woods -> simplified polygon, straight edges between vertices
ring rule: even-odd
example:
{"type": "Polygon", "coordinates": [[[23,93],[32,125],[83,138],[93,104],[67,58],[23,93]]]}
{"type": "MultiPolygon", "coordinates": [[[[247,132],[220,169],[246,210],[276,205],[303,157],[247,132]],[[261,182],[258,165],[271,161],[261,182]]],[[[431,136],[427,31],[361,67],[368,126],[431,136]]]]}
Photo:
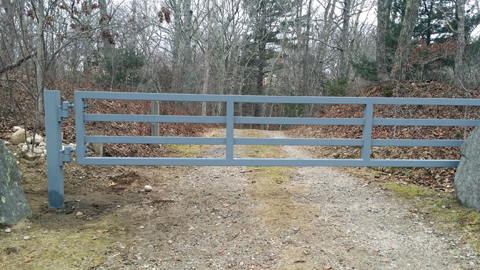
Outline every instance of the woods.
{"type": "MultiPolygon", "coordinates": [[[[318,96],[327,95],[354,95],[365,86],[379,81],[426,80],[437,80],[458,85],[466,89],[478,87],[480,76],[478,60],[480,56],[479,26],[480,20],[479,2],[475,0],[298,0],[294,1],[274,0],[251,1],[247,0],[169,0],[161,1],[133,0],[120,2],[111,0],[41,0],[2,0],[0,8],[0,90],[10,93],[11,101],[2,104],[4,110],[16,111],[14,93],[23,92],[36,101],[36,117],[40,125],[43,114],[43,89],[54,89],[61,82],[68,82],[73,86],[86,82],[95,84],[99,89],[148,92],[213,94],[318,96]]],[[[246,104],[239,109],[243,115],[272,115],[272,109],[262,105],[246,104]]],[[[208,115],[218,114],[224,109],[215,104],[204,104],[199,110],[208,115]]],[[[309,114],[302,108],[278,108],[276,114],[309,114]]]]}

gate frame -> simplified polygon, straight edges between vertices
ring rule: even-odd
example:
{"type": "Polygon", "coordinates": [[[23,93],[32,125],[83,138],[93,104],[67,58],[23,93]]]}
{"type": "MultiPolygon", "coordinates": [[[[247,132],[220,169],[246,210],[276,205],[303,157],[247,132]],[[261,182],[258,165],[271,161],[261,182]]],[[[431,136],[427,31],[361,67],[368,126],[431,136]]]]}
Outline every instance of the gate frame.
{"type": "Polygon", "coordinates": [[[254,96],[141,93],[82,91],[76,91],[73,105],[66,101],[60,104],[60,90],[45,90],[45,110],[47,141],[47,164],[49,203],[50,208],[61,208],[64,202],[63,164],[71,161],[71,152],[75,152],[78,165],[154,165],[209,166],[347,166],[370,167],[456,167],[460,160],[374,159],[370,159],[371,147],[378,146],[397,146],[460,147],[465,140],[420,140],[398,139],[372,139],[372,126],[476,126],[480,124],[480,120],[458,119],[420,119],[398,118],[373,118],[374,105],[415,105],[480,106],[480,100],[476,99],[412,98],[329,97],[254,96]],[[226,116],[188,116],[105,114],[91,114],[85,113],[87,106],[85,101],[90,99],[120,100],[174,101],[201,102],[222,102],[226,104],[226,116]],[[225,124],[226,136],[222,138],[129,136],[85,136],[85,123],[91,121],[169,123],[196,123],[225,124]],[[189,158],[87,157],[87,143],[125,143],[148,144],[205,144],[226,146],[225,158],[189,158]],[[286,139],[264,138],[234,138],[234,124],[276,124],[299,125],[352,125],[363,126],[362,139],[313,139],[291,138],[286,139]],[[235,103],[330,104],[355,104],[364,106],[363,118],[312,118],[290,117],[251,117],[235,116],[234,111],[235,103]],[[270,145],[361,146],[362,150],[361,159],[297,159],[259,158],[234,158],[234,145],[270,145]],[[68,146],[62,147],[61,125],[62,119],[70,117],[69,108],[75,109],[76,149],[72,149],[68,146]]]}

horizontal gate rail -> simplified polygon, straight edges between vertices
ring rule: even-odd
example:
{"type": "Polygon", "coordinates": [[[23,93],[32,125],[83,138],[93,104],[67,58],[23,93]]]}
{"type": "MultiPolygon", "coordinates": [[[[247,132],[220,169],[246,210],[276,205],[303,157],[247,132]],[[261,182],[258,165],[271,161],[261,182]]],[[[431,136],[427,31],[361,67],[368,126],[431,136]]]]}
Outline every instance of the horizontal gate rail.
{"type": "Polygon", "coordinates": [[[49,185],[49,194],[57,198],[50,202],[51,207],[58,207],[59,203],[63,204],[63,164],[69,161],[71,151],[75,151],[78,164],[85,165],[183,165],[206,166],[362,166],[385,167],[457,167],[459,160],[374,159],[370,159],[371,147],[396,146],[419,147],[460,147],[464,141],[445,139],[372,139],[372,130],[374,126],[415,126],[474,127],[480,124],[479,119],[446,119],[374,118],[374,107],[378,105],[475,106],[480,106],[480,100],[474,99],[412,98],[342,97],[293,97],[213,95],[174,94],[76,91],[74,105],[67,102],[60,103],[60,92],[45,90],[45,99],[49,185]],[[226,136],[221,138],[132,136],[86,136],[86,122],[125,122],[219,124],[225,126],[226,136]],[[97,114],[88,112],[87,100],[125,100],[199,102],[223,102],[226,109],[225,115],[217,116],[144,115],[118,114],[97,114]],[[190,144],[225,145],[225,158],[184,158],[150,157],[97,157],[87,156],[87,143],[146,144],[190,144]],[[239,103],[295,104],[350,104],[364,106],[363,118],[313,118],[291,117],[261,117],[235,116],[235,106],[239,103]],[[274,138],[238,138],[234,136],[234,126],[240,124],[271,125],[330,125],[359,126],[363,128],[362,139],[289,138],[284,139],[274,138]],[[314,159],[238,158],[234,157],[234,145],[285,145],[308,146],[354,146],[362,148],[361,159],[314,159]],[[75,113],[76,140],[76,149],[72,150],[67,147],[61,147],[61,120],[69,116],[68,111],[69,107],[74,107],[75,113]],[[60,174],[62,183],[58,184],[60,177],[50,183],[51,174],[60,174]]]}
{"type": "Polygon", "coordinates": [[[403,98],[334,97],[287,97],[177,94],[93,92],[75,92],[75,103],[77,142],[76,156],[78,164],[91,165],[191,165],[232,166],[254,165],[259,166],[376,166],[399,167],[457,167],[459,160],[432,160],[370,159],[371,147],[388,146],[460,147],[464,140],[378,139],[371,139],[373,126],[452,126],[473,127],[480,124],[480,120],[468,119],[431,119],[373,118],[374,105],[429,105],[452,106],[480,106],[480,100],[473,99],[403,98]],[[222,116],[139,115],[121,114],[92,114],[85,112],[85,101],[94,99],[115,100],[179,101],[184,102],[222,102],[226,104],[226,115],[222,116]],[[226,124],[226,136],[222,138],[174,137],[130,136],[85,136],[85,122],[128,122],[173,123],[226,124]],[[153,157],[131,158],[109,157],[87,157],[86,152],[86,143],[160,144],[191,144],[226,145],[225,158],[171,158],[153,157]],[[354,125],[363,127],[363,139],[314,139],[292,138],[285,139],[267,138],[235,138],[233,132],[234,124],[307,125],[354,125]],[[272,103],[295,104],[352,104],[365,106],[363,118],[312,118],[290,117],[256,117],[234,116],[234,103],[272,103]],[[310,146],[355,146],[362,147],[361,159],[271,159],[234,158],[234,145],[287,145],[310,146]]]}

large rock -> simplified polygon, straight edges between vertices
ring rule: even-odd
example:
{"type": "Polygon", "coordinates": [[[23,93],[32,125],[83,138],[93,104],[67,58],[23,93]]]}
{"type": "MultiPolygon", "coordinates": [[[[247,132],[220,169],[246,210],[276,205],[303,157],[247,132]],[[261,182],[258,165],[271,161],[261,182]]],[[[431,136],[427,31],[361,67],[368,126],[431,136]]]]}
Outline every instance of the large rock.
{"type": "Polygon", "coordinates": [[[2,140],[0,140],[0,225],[13,225],[23,218],[31,215],[31,211],[26,200],[21,182],[21,176],[14,156],[4,144],[2,140]]]}
{"type": "Polygon", "coordinates": [[[19,144],[25,142],[28,135],[25,129],[21,128],[17,130],[11,135],[11,142],[14,144],[19,144]]]}
{"type": "Polygon", "coordinates": [[[461,147],[461,153],[460,162],[456,172],[454,181],[458,199],[465,206],[480,211],[480,128],[478,125],[470,134],[461,147]]]}

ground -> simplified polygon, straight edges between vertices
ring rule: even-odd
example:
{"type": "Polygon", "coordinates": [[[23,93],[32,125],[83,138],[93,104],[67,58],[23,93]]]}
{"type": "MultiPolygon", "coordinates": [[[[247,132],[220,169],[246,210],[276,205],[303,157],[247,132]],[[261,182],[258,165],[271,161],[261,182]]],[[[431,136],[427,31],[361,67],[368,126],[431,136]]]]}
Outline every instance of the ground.
{"type": "MultiPolygon", "coordinates": [[[[19,159],[26,196],[34,215],[11,228],[3,228],[1,233],[0,269],[286,269],[478,269],[479,261],[472,246],[458,230],[439,226],[414,202],[424,198],[418,194],[413,197],[413,201],[402,197],[381,185],[375,184],[366,176],[361,178],[352,176],[352,172],[341,169],[320,167],[144,167],[78,166],[73,162],[65,165],[65,207],[61,209],[48,209],[45,160],[41,158],[34,161],[19,159]],[[150,193],[143,190],[146,183],[154,187],[150,193]]],[[[237,155],[247,157],[306,157],[311,154],[303,148],[290,146],[270,147],[245,146],[237,149],[237,155]]],[[[195,156],[215,157],[223,153],[222,147],[192,148],[179,150],[195,156]]],[[[260,136],[285,137],[282,131],[261,131],[237,130],[237,136],[260,136]]]]}

